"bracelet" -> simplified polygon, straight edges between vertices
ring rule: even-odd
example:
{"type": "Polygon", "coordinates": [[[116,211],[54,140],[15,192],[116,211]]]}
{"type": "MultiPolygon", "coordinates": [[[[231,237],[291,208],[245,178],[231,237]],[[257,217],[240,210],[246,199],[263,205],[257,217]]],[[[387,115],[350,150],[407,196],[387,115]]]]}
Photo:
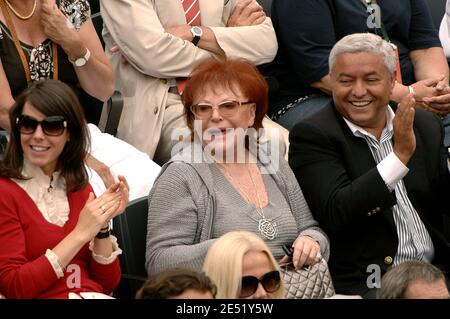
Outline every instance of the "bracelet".
{"type": "Polygon", "coordinates": [[[410,94],[415,93],[415,92],[412,86],[411,85],[407,87],[408,89],[408,94],[410,94]]]}
{"type": "Polygon", "coordinates": [[[109,228],[107,231],[103,232],[99,232],[96,236],[96,238],[101,239],[108,238],[110,235],[111,234],[109,228]]]}

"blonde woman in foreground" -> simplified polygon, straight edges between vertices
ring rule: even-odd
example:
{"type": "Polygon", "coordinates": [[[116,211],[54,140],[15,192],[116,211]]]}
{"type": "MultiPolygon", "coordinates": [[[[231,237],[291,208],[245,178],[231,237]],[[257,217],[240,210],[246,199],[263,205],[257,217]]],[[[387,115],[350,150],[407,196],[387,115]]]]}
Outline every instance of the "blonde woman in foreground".
{"type": "Polygon", "coordinates": [[[274,258],[265,242],[255,233],[244,231],[233,231],[225,234],[215,241],[208,251],[203,268],[205,272],[217,286],[217,298],[222,299],[234,299],[238,298],[255,299],[280,299],[284,297],[284,286],[278,268],[278,264],[274,258]]]}

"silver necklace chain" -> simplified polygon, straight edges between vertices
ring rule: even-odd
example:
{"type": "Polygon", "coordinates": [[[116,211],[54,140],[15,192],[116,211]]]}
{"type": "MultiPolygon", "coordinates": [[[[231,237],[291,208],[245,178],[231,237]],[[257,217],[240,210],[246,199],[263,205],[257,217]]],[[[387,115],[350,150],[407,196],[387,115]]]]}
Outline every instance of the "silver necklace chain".
{"type": "MultiPolygon", "coordinates": [[[[256,193],[259,207],[254,206],[256,211],[261,218],[259,220],[255,220],[258,222],[258,230],[260,231],[261,235],[270,240],[276,239],[277,235],[277,224],[271,219],[266,218],[264,214],[263,209],[260,198],[259,193],[257,190],[256,184],[254,180],[250,170],[248,166],[246,166],[249,175],[256,193]]],[[[243,188],[238,181],[234,179],[224,166],[220,165],[219,167],[222,167],[222,170],[229,179],[237,187],[239,191],[245,198],[248,203],[251,203],[250,199],[246,192],[243,191],[243,188]]]]}

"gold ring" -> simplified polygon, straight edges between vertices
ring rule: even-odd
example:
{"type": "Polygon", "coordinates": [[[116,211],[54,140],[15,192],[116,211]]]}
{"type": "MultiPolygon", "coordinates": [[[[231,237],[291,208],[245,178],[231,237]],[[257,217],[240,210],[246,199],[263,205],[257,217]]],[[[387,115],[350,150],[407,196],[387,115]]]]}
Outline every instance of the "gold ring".
{"type": "Polygon", "coordinates": [[[106,212],[108,208],[104,205],[103,205],[99,208],[101,208],[103,214],[106,213],[106,212]]]}

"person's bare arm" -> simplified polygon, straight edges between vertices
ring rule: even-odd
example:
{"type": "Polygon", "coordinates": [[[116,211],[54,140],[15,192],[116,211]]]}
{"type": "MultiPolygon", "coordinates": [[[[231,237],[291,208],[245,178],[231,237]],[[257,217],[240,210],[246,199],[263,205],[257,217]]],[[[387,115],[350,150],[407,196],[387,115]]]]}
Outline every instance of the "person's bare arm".
{"type": "Polygon", "coordinates": [[[104,52],[94,27],[90,18],[81,27],[79,31],[69,25],[67,19],[59,9],[50,1],[47,3],[43,3],[41,10],[41,22],[44,28],[44,31],[51,40],[60,45],[68,56],[70,60],[74,60],[85,55],[88,48],[91,53],[89,61],[83,67],[75,67],[75,71],[82,88],[89,94],[100,100],[105,101],[111,96],[114,90],[114,76],[112,68],[104,52]]]}
{"type": "Polygon", "coordinates": [[[2,65],[1,60],[0,62],[0,118],[0,127],[9,131],[10,130],[9,111],[12,106],[15,102],[11,92],[11,90],[2,65]]]}
{"type": "Polygon", "coordinates": [[[414,66],[415,76],[417,80],[430,79],[438,79],[438,82],[434,85],[432,93],[425,95],[422,99],[424,108],[435,113],[440,116],[445,116],[450,113],[450,103],[449,80],[449,70],[447,61],[442,48],[438,47],[431,47],[433,48],[415,50],[410,53],[410,57],[414,66]]]}
{"type": "Polygon", "coordinates": [[[311,86],[314,88],[320,89],[323,92],[329,95],[333,94],[332,93],[332,86],[330,78],[330,75],[328,74],[320,79],[320,81],[312,83],[311,86]]]}
{"type": "Polygon", "coordinates": [[[410,58],[414,66],[414,71],[415,77],[417,81],[433,78],[440,78],[444,76],[448,85],[449,71],[448,64],[446,59],[442,48],[438,47],[430,47],[432,48],[424,49],[414,50],[410,52],[410,58]]]}
{"type": "Polygon", "coordinates": [[[87,154],[85,161],[86,165],[87,165],[99,175],[106,187],[107,188],[114,184],[115,182],[114,178],[109,167],[90,154],[87,154]]]}

